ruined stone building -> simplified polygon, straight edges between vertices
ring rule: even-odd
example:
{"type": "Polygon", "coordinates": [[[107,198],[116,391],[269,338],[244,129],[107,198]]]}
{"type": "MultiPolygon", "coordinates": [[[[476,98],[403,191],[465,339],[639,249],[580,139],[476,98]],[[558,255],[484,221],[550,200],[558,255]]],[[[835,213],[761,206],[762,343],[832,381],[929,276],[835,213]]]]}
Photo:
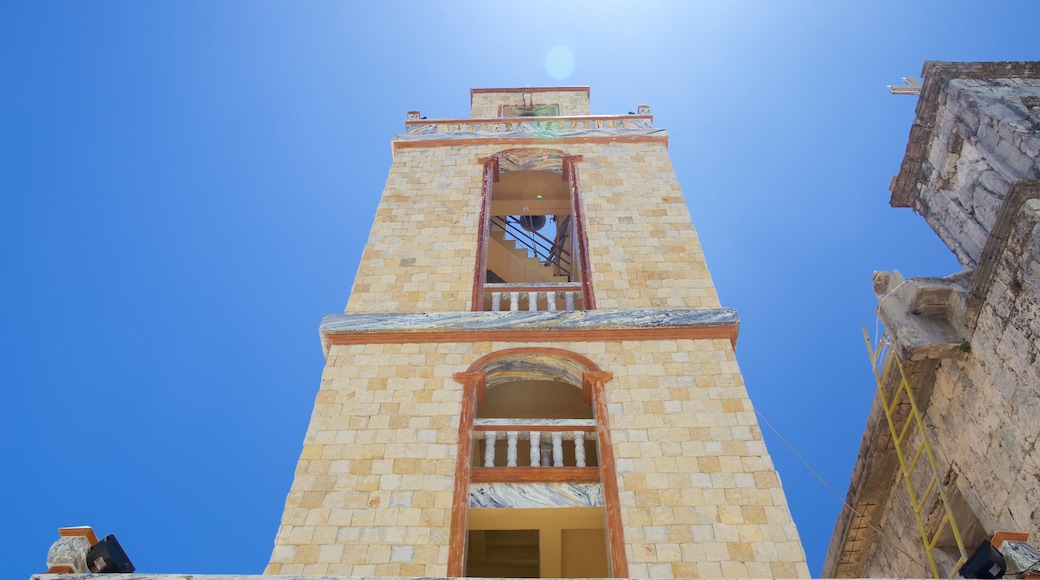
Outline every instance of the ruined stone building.
{"type": "Polygon", "coordinates": [[[870,414],[846,501],[852,505],[839,515],[823,572],[824,577],[914,577],[950,574],[963,554],[956,537],[969,555],[978,543],[1000,531],[1029,533],[1032,545],[1040,542],[1040,451],[1036,447],[1040,426],[1040,364],[1037,359],[1040,336],[1040,130],[1040,63],[929,63],[925,65],[917,109],[904,160],[891,186],[891,206],[909,208],[921,215],[958,258],[965,270],[945,278],[904,278],[897,273],[875,275],[879,315],[888,331],[888,357],[877,357],[881,386],[870,414]],[[921,420],[914,422],[914,404],[921,420]]]}
{"type": "Polygon", "coordinates": [[[392,137],[393,162],[345,312],[325,317],[320,330],[327,361],[301,455],[266,574],[407,577],[484,576],[511,577],[808,577],[805,557],[734,356],[738,316],[719,302],[668,155],[667,134],[654,126],[649,106],[627,115],[590,115],[588,87],[472,89],[470,118],[431,119],[409,112],[404,133],[392,137]]]}

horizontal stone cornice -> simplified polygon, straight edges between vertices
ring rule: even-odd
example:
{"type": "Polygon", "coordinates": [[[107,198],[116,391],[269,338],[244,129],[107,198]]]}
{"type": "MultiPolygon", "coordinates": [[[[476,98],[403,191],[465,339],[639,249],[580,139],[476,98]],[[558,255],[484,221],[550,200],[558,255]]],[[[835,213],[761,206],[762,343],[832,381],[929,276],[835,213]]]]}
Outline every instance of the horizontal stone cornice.
{"type": "Polygon", "coordinates": [[[658,141],[667,144],[668,138],[665,129],[653,128],[653,115],[578,115],[574,116],[472,118],[464,119],[414,119],[406,122],[406,132],[394,135],[392,139],[393,152],[403,148],[482,144],[490,143],[527,145],[533,144],[597,143],[658,141]]]}
{"type": "Polygon", "coordinates": [[[509,341],[568,342],[636,340],[725,339],[735,345],[739,327],[739,320],[736,310],[731,308],[710,309],[664,309],[557,311],[402,313],[350,313],[324,316],[319,330],[326,353],[330,345],[353,344],[509,341]]]}

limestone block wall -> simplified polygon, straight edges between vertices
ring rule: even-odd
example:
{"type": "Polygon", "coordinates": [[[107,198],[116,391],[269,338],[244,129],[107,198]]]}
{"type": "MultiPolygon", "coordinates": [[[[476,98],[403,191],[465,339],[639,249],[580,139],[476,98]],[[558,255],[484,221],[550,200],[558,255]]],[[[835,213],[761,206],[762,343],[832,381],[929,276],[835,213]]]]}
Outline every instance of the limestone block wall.
{"type": "Polygon", "coordinates": [[[570,87],[559,90],[547,90],[543,88],[533,88],[529,90],[517,89],[501,89],[475,90],[471,92],[471,118],[493,118],[499,116],[499,107],[504,104],[511,105],[522,104],[522,95],[527,95],[528,102],[533,101],[535,105],[543,105],[560,104],[560,116],[590,115],[590,94],[587,87],[570,87]]]}
{"type": "Polygon", "coordinates": [[[598,308],[716,308],[719,303],[699,241],[664,143],[658,142],[583,145],[579,150],[585,159],[579,166],[588,231],[590,259],[598,308]]]}
{"type": "Polygon", "coordinates": [[[452,377],[482,355],[507,348],[531,346],[562,347],[588,357],[615,376],[605,385],[629,570],[631,577],[749,577],[808,578],[806,560],[779,481],[768,455],[728,339],[551,343],[463,343],[332,346],[267,574],[443,577],[447,570],[449,529],[462,388],[452,377]]]}
{"type": "Polygon", "coordinates": [[[400,149],[396,154],[354,282],[346,312],[416,312],[469,310],[477,245],[477,231],[483,168],[476,158],[494,152],[486,148],[460,146],[400,149]]]}
{"type": "Polygon", "coordinates": [[[266,574],[404,577],[445,576],[448,554],[448,539],[462,392],[451,376],[473,362],[478,344],[387,344],[331,346],[300,458],[266,574]]]}
{"type": "MultiPolygon", "coordinates": [[[[579,167],[588,236],[593,285],[598,308],[714,308],[720,306],[693,224],[663,142],[621,142],[610,144],[565,144],[558,147],[570,154],[585,156],[579,167]]],[[[397,153],[358,269],[346,312],[405,312],[464,311],[470,308],[476,254],[481,185],[483,166],[477,161],[511,146],[487,144],[400,149],[397,153]]]]}
{"type": "Polygon", "coordinates": [[[804,552],[778,476],[769,458],[729,340],[683,340],[589,344],[590,355],[615,375],[606,386],[630,576],[656,578],[809,578],[804,552]]]}

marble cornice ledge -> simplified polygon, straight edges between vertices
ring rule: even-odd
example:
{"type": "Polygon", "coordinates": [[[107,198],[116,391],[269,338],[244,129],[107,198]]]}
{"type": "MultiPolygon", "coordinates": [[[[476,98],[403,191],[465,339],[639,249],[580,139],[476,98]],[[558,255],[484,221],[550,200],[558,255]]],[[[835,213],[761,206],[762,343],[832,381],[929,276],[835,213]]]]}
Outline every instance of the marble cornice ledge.
{"type": "MultiPolygon", "coordinates": [[[[378,577],[332,576],[270,575],[217,575],[195,574],[135,574],[104,574],[103,579],[108,580],[371,580],[378,577]]],[[[33,574],[29,580],[98,580],[99,575],[83,574],[44,574],[33,574]]],[[[456,580],[451,578],[417,577],[414,580],[456,580]]],[[[890,580],[916,580],[911,577],[903,579],[887,579],[890,580]]],[[[413,580],[406,577],[395,577],[399,580],[413,580]]],[[[860,580],[882,580],[866,578],[860,580]]]]}
{"type": "Polygon", "coordinates": [[[479,312],[401,313],[354,313],[325,315],[319,329],[326,354],[330,345],[388,343],[508,341],[569,341],[701,339],[728,339],[735,345],[739,324],[738,312],[731,308],[706,309],[648,309],[626,310],[479,312]]]}
{"type": "MultiPolygon", "coordinates": [[[[227,575],[221,574],[216,575],[204,574],[166,574],[134,573],[122,574],[55,574],[44,573],[32,575],[29,580],[97,580],[102,577],[106,580],[372,580],[367,577],[333,576],[273,575],[231,574],[227,575]]],[[[431,578],[417,579],[415,580],[436,580],[431,578]]]]}
{"type": "MultiPolygon", "coordinates": [[[[375,577],[329,576],[267,575],[222,575],[178,574],[135,574],[104,574],[103,579],[108,580],[371,580],[375,577]]],[[[98,580],[99,575],[83,574],[34,574],[29,580],[98,580]]],[[[441,580],[441,578],[431,577],[415,578],[414,580],[441,580]]],[[[405,577],[397,577],[398,580],[413,580],[405,577]]],[[[887,579],[890,580],[914,580],[911,578],[904,579],[887,579]]],[[[861,580],[882,580],[866,578],[861,580]]],[[[455,580],[445,577],[443,580],[455,580]]]]}

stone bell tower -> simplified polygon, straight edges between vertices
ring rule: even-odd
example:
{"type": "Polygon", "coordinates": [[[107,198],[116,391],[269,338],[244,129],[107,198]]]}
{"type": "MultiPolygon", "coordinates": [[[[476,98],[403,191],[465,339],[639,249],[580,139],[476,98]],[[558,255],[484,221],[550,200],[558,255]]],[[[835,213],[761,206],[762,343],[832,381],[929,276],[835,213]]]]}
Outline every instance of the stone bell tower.
{"type": "Polygon", "coordinates": [[[588,87],[472,89],[470,118],[433,120],[409,111],[404,133],[392,137],[394,159],[345,313],[326,316],[319,328],[327,362],[267,573],[391,577],[809,577],[805,557],[778,478],[765,447],[733,353],[739,322],[735,311],[720,305],[669,158],[666,132],[654,127],[649,106],[632,115],[590,115],[588,87]]]}

